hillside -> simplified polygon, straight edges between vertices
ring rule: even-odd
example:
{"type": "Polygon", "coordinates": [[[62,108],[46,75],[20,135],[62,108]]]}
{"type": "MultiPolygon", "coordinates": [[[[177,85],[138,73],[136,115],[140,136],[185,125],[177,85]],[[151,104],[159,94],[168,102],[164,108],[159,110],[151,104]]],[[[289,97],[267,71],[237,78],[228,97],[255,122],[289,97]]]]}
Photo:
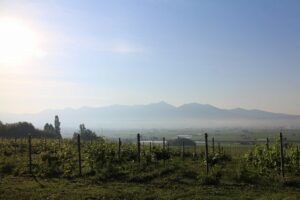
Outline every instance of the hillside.
{"type": "Polygon", "coordinates": [[[240,108],[232,109],[223,109],[215,107],[211,105],[194,103],[187,104],[177,107],[164,102],[160,102],[146,105],[135,105],[131,106],[121,105],[115,105],[104,107],[84,107],[77,109],[68,108],[57,110],[47,110],[34,114],[0,114],[0,120],[6,123],[21,121],[27,121],[31,122],[38,127],[42,127],[46,122],[51,120],[54,115],[59,115],[62,122],[62,127],[77,128],[80,123],[84,123],[89,127],[94,129],[107,128],[119,129],[136,128],[191,128],[214,127],[295,127],[299,127],[300,121],[300,116],[275,113],[258,110],[248,110],[240,108]]]}

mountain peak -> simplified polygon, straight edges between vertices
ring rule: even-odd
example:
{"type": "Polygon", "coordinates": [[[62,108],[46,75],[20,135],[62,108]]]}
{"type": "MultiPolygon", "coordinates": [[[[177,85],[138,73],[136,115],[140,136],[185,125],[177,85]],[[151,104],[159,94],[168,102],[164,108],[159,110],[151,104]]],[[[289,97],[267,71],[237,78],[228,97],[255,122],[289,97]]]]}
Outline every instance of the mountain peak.
{"type": "Polygon", "coordinates": [[[205,104],[193,103],[186,103],[188,104],[184,104],[179,107],[180,108],[200,108],[205,109],[203,108],[208,109],[217,109],[221,110],[220,109],[216,107],[209,104],[205,104]]]}
{"type": "Polygon", "coordinates": [[[289,115],[272,113],[258,110],[249,110],[240,108],[232,109],[226,109],[218,108],[208,104],[188,103],[177,107],[163,101],[149,104],[131,105],[115,105],[99,107],[83,107],[80,109],[66,109],[50,110],[34,114],[20,115],[16,115],[0,114],[0,120],[4,122],[29,121],[42,128],[45,123],[53,120],[53,116],[58,114],[62,122],[65,127],[77,127],[79,123],[84,123],[93,128],[147,128],[160,128],[205,127],[228,126],[265,126],[269,125],[278,126],[299,126],[300,116],[289,115]]]}
{"type": "Polygon", "coordinates": [[[176,108],[176,107],[164,101],[159,101],[161,102],[153,103],[146,105],[148,107],[152,107],[167,108],[176,108]]]}

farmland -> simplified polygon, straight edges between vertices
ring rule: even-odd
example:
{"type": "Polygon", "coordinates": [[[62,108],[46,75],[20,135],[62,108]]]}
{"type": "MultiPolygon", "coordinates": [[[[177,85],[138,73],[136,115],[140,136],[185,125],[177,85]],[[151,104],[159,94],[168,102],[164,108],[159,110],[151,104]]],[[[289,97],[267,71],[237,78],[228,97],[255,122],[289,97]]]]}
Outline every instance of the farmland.
{"type": "Polygon", "coordinates": [[[220,144],[216,138],[214,144],[208,135],[207,150],[205,145],[189,146],[183,144],[179,146],[169,146],[167,142],[160,144],[143,144],[138,140],[134,143],[128,143],[109,139],[101,140],[81,141],[79,136],[76,140],[64,139],[33,139],[29,138],[7,139],[1,140],[1,158],[0,163],[1,171],[0,199],[109,199],[240,199],[299,199],[300,195],[299,188],[300,184],[299,175],[299,150],[297,144],[281,144],[279,137],[274,138],[274,142],[251,145],[240,145],[220,144]],[[281,146],[283,151],[281,156],[281,146]]]}

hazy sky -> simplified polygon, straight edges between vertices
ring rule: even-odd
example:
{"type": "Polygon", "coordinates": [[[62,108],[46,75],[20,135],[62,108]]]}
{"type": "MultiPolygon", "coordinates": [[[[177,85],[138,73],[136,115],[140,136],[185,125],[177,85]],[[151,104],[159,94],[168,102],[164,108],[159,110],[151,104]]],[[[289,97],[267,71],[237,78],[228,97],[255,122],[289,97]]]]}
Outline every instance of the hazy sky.
{"type": "Polygon", "coordinates": [[[283,0],[238,0],[234,1],[196,0],[154,0],[86,1],[66,0],[28,1],[0,0],[0,39],[5,45],[0,45],[0,112],[36,112],[50,108],[56,108],[90,106],[100,106],[114,104],[145,104],[163,100],[175,105],[191,102],[207,103],[223,108],[255,108],[277,112],[300,114],[300,1],[283,0]]]}

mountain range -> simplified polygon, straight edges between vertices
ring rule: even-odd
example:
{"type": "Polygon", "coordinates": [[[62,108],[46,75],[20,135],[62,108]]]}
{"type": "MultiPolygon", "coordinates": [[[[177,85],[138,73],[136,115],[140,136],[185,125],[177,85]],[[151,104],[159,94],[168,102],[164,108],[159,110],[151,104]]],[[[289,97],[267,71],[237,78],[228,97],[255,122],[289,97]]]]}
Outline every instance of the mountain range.
{"type": "Polygon", "coordinates": [[[83,122],[88,128],[99,129],[103,128],[114,129],[151,128],[201,128],[224,127],[300,127],[300,116],[268,112],[254,109],[250,110],[240,108],[232,109],[221,109],[207,104],[191,103],[182,105],[177,107],[162,101],[163,102],[154,103],[146,105],[135,105],[131,106],[123,105],[114,105],[103,107],[84,107],[77,109],[70,108],[53,110],[47,110],[33,114],[8,114],[0,113],[0,121],[7,123],[22,121],[27,121],[32,123],[37,127],[42,128],[44,124],[53,121],[55,114],[59,116],[63,128],[71,128],[76,129],[83,122]]]}

